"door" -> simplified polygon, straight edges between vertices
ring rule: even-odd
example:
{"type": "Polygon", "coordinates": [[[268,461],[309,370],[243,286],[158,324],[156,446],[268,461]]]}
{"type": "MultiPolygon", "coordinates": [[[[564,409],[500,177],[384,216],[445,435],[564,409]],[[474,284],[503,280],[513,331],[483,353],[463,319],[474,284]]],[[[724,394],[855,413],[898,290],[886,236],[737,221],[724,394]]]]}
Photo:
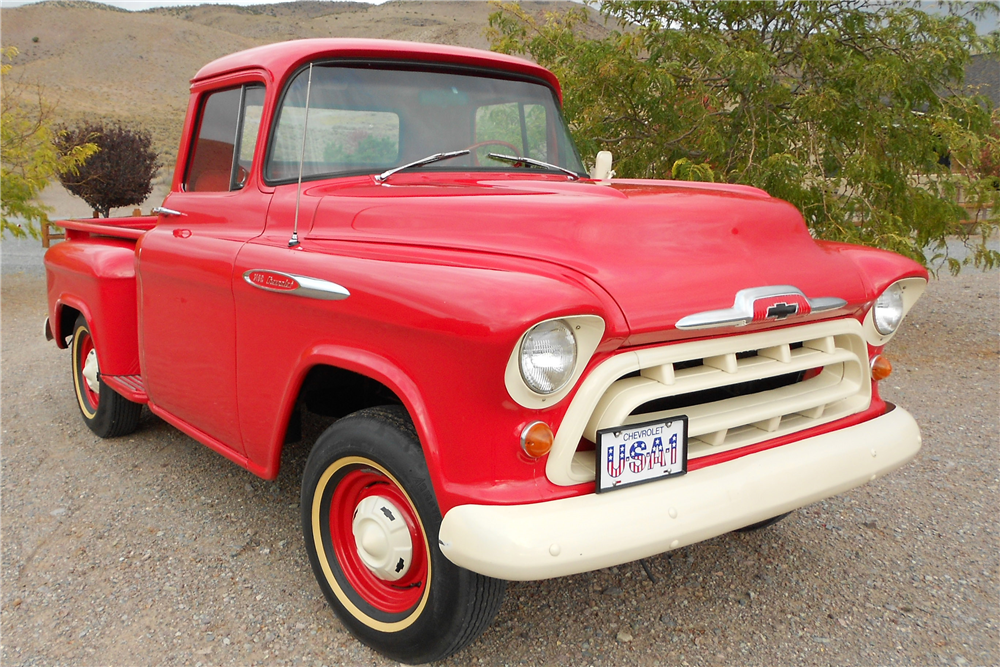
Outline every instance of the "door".
{"type": "Polygon", "coordinates": [[[235,451],[242,453],[236,386],[235,317],[232,282],[235,257],[244,243],[262,232],[271,195],[259,188],[253,163],[266,91],[261,84],[247,84],[203,94],[182,184],[164,200],[157,226],[145,235],[140,247],[138,262],[142,369],[151,403],[235,451]]]}

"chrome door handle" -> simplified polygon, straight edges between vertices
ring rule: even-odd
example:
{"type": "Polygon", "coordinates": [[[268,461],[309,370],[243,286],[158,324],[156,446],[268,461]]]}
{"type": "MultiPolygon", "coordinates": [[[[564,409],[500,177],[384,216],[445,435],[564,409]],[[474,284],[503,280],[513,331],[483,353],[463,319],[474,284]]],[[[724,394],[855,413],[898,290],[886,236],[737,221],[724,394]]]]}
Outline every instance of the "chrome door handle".
{"type": "Polygon", "coordinates": [[[186,216],[186,214],[182,212],[171,209],[165,208],[163,206],[152,209],[152,213],[160,215],[171,216],[186,216]]]}

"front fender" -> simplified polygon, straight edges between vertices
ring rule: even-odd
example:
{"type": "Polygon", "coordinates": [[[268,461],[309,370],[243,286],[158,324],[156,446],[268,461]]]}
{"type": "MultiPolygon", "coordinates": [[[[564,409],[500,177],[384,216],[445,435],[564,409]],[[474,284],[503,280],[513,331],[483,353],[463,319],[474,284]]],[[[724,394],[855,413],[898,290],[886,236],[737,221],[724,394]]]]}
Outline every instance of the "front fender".
{"type": "Polygon", "coordinates": [[[865,288],[868,300],[873,301],[892,283],[905,278],[921,278],[926,282],[928,278],[928,271],[918,263],[910,259],[886,250],[844,243],[825,241],[816,241],[819,245],[828,251],[837,253],[849,258],[858,267],[860,276],[865,288]]]}
{"type": "Polygon", "coordinates": [[[260,467],[263,476],[276,476],[284,432],[303,380],[311,367],[323,363],[367,376],[394,391],[414,419],[442,511],[462,502],[483,501],[502,503],[539,501],[562,491],[545,482],[544,464],[525,458],[519,447],[520,431],[530,422],[543,418],[556,428],[573,394],[545,409],[528,409],[513,401],[503,379],[511,352],[524,331],[541,320],[570,315],[600,315],[608,329],[594,359],[621,344],[628,334],[623,315],[607,294],[572,270],[531,259],[395,246],[391,248],[310,241],[307,252],[251,242],[240,253],[234,275],[234,295],[236,300],[241,431],[248,457],[260,467]],[[350,291],[347,299],[331,301],[260,289],[241,277],[252,270],[278,271],[336,283],[350,291]]]}
{"type": "Polygon", "coordinates": [[[285,385],[281,400],[282,408],[269,439],[272,445],[268,454],[256,465],[252,466],[252,471],[267,479],[275,479],[280,467],[281,444],[303,383],[310,370],[318,366],[329,366],[346,370],[368,377],[384,385],[400,398],[411,417],[422,443],[436,442],[436,438],[424,407],[424,401],[415,382],[384,356],[371,352],[340,345],[326,343],[315,345],[303,351],[285,385]]]}

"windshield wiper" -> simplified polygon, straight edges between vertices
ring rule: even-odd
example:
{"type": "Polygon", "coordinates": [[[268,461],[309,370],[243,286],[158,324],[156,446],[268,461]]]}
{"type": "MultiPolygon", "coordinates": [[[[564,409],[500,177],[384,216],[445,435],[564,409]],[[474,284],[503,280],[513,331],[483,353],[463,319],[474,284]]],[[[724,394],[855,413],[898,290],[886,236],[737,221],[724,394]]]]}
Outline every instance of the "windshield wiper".
{"type": "Polygon", "coordinates": [[[549,169],[560,171],[568,175],[575,180],[579,180],[581,175],[567,168],[526,157],[518,157],[493,153],[489,153],[487,157],[502,161],[506,161],[517,164],[522,163],[549,169]]]}
{"type": "Polygon", "coordinates": [[[383,183],[392,175],[400,171],[412,168],[419,167],[455,157],[471,153],[469,149],[463,149],[457,151],[445,152],[433,154],[424,158],[386,171],[374,177],[377,183],[383,183]]]}

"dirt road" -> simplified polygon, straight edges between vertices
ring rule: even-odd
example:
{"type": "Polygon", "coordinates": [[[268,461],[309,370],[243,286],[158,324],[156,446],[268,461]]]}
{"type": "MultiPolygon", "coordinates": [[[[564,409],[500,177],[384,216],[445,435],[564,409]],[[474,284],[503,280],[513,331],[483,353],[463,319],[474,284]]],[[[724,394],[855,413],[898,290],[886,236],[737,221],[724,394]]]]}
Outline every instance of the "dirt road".
{"type": "MultiPolygon", "coordinates": [[[[706,665],[993,665],[1000,664],[998,490],[1000,274],[971,272],[933,282],[889,350],[897,368],[882,389],[887,397],[912,411],[923,428],[924,447],[916,461],[875,483],[796,512],[782,523],[758,533],[727,535],[647,561],[657,581],[651,582],[638,563],[557,580],[511,584],[503,607],[486,635],[447,664],[706,665]]],[[[285,665],[392,664],[352,639],[328,610],[309,569],[298,525],[298,484],[308,445],[289,448],[277,482],[261,481],[146,413],[138,433],[116,440],[98,440],[81,422],[71,389],[69,356],[42,338],[45,284],[38,275],[4,275],[2,287],[2,472],[0,632],[2,665],[285,665]]]]}

